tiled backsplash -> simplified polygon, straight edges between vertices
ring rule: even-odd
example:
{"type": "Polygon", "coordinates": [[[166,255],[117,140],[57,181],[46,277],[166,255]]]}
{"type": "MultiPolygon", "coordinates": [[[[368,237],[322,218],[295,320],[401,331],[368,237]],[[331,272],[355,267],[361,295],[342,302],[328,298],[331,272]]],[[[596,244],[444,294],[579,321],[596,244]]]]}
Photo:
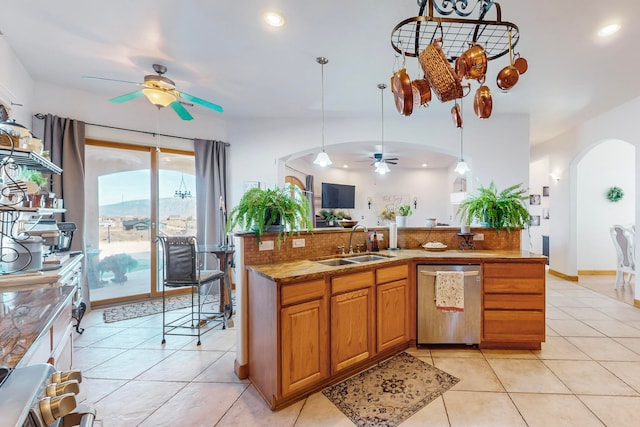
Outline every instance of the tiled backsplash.
{"type": "MultiPolygon", "coordinates": [[[[239,233],[235,235],[244,239],[244,266],[275,263],[288,261],[326,257],[340,253],[338,246],[344,246],[347,252],[351,229],[337,228],[325,228],[306,232],[306,231],[282,241],[281,248],[277,248],[277,232],[262,233],[262,242],[273,242],[275,249],[260,251],[254,233],[239,233]],[[304,239],[304,247],[293,247],[293,239],[304,239]]],[[[398,246],[402,249],[418,249],[421,244],[431,241],[438,241],[443,243],[451,249],[459,249],[462,238],[456,234],[461,230],[456,227],[440,227],[436,228],[398,228],[398,246]]],[[[520,230],[509,232],[502,230],[498,232],[494,229],[471,229],[472,233],[483,234],[484,239],[474,241],[476,250],[520,250],[520,230]]],[[[369,229],[383,235],[380,245],[380,249],[386,249],[388,245],[388,237],[389,229],[385,227],[374,227],[369,229]]],[[[355,252],[356,245],[365,243],[367,234],[361,229],[357,229],[353,234],[353,240],[352,244],[355,252]]]]}

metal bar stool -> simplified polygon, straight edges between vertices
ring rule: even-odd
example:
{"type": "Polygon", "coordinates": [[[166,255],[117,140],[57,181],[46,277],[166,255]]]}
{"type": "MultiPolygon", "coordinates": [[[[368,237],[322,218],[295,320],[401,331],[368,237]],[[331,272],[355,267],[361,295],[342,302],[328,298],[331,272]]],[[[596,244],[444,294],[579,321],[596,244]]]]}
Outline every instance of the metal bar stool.
{"type": "Polygon", "coordinates": [[[162,291],[163,307],[163,329],[162,344],[166,343],[165,335],[198,336],[197,346],[201,345],[201,335],[219,325],[226,327],[224,313],[204,312],[202,308],[201,295],[205,298],[210,292],[214,283],[224,278],[224,272],[220,270],[203,270],[199,267],[196,237],[192,236],[173,236],[159,235],[157,239],[160,243],[164,261],[163,266],[163,287],[162,291]],[[167,321],[166,310],[166,294],[167,288],[184,288],[191,287],[191,312],[183,315],[173,320],[167,321]]]}

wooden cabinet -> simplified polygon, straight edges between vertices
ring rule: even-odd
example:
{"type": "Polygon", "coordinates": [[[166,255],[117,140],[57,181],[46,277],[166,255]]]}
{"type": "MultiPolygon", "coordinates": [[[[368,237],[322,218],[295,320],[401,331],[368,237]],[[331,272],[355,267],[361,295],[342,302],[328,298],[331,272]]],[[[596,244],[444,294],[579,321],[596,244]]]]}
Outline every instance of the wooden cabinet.
{"type": "Polygon", "coordinates": [[[324,298],[325,288],[324,280],[317,280],[292,285],[284,286],[282,290],[282,307],[280,311],[281,330],[282,386],[282,395],[286,396],[296,391],[314,384],[328,376],[328,356],[327,352],[328,330],[326,299],[324,298]]]}
{"type": "Polygon", "coordinates": [[[376,270],[376,294],[377,308],[376,315],[377,325],[376,329],[377,333],[377,352],[381,352],[392,347],[406,343],[409,339],[409,301],[408,268],[407,264],[398,266],[387,267],[376,270]]]}
{"type": "Polygon", "coordinates": [[[493,347],[508,348],[524,348],[539,349],[545,338],[545,268],[543,262],[515,262],[509,263],[485,262],[483,269],[483,336],[481,346],[487,348],[493,347]]]}
{"type": "Polygon", "coordinates": [[[331,279],[332,294],[331,299],[331,372],[335,373],[372,357],[374,353],[375,326],[374,317],[374,294],[373,290],[374,280],[372,271],[368,271],[338,276],[331,279]]]}

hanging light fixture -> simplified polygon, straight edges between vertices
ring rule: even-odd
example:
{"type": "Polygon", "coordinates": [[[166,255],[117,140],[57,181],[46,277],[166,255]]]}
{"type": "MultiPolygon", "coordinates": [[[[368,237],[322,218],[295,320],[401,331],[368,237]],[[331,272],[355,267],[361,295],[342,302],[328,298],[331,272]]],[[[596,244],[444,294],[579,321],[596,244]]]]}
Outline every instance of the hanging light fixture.
{"type": "Polygon", "coordinates": [[[325,151],[324,138],[324,126],[325,122],[324,115],[324,65],[328,63],[328,59],[324,57],[319,57],[315,59],[321,66],[322,74],[321,72],[322,92],[322,102],[321,106],[322,114],[322,150],[316,157],[313,163],[321,167],[325,167],[333,164],[328,155],[325,151]]]}
{"type": "Polygon", "coordinates": [[[383,175],[390,172],[388,165],[384,158],[384,90],[387,86],[383,83],[381,83],[376,86],[381,90],[381,156],[380,161],[375,162],[375,172],[379,174],[383,175]]]}
{"type": "Polygon", "coordinates": [[[177,198],[183,199],[192,197],[191,193],[187,188],[184,179],[184,175],[182,175],[180,185],[178,189],[174,191],[174,197],[177,198]]]}
{"type": "MultiPolygon", "coordinates": [[[[470,169],[464,160],[463,151],[463,121],[460,125],[460,151],[461,149],[460,159],[454,171],[461,175],[463,175],[471,171],[470,169]]],[[[463,103],[461,100],[460,105],[460,116],[463,117],[463,103]]]]}

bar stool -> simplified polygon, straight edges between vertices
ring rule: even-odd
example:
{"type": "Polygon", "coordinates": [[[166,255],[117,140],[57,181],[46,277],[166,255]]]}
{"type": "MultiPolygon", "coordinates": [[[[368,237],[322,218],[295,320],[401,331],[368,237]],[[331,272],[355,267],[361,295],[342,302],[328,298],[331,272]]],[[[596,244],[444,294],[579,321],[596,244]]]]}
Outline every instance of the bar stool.
{"type": "Polygon", "coordinates": [[[159,235],[158,237],[163,255],[163,287],[162,291],[163,309],[163,329],[162,344],[166,343],[165,335],[198,336],[197,346],[201,345],[201,335],[219,325],[226,326],[224,313],[214,313],[204,312],[202,308],[201,295],[208,296],[214,283],[224,278],[224,272],[220,270],[202,270],[198,264],[197,239],[193,236],[173,236],[159,235]],[[167,288],[184,288],[188,286],[191,290],[191,312],[170,321],[166,320],[166,294],[167,288]]]}

